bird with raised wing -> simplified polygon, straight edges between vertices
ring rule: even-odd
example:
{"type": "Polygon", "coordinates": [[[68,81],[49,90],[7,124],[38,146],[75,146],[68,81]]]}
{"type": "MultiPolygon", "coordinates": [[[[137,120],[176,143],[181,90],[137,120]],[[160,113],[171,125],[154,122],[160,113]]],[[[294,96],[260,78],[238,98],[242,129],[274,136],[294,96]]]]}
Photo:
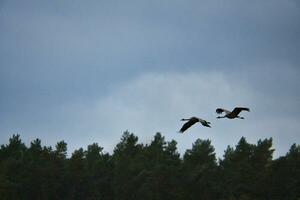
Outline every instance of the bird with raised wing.
{"type": "Polygon", "coordinates": [[[188,121],[184,124],[183,125],[179,132],[182,133],[192,126],[193,125],[198,122],[200,122],[203,126],[210,127],[211,127],[210,124],[211,123],[207,121],[200,118],[194,117],[192,117],[188,119],[181,119],[181,121],[188,121]]]}
{"type": "Polygon", "coordinates": [[[224,111],[225,115],[224,116],[220,116],[216,117],[219,119],[220,118],[226,118],[233,119],[235,118],[244,119],[244,117],[240,117],[239,115],[241,111],[246,111],[250,112],[250,109],[245,107],[236,107],[232,110],[234,111],[229,111],[222,108],[217,108],[216,111],[217,114],[222,114],[224,111]]]}

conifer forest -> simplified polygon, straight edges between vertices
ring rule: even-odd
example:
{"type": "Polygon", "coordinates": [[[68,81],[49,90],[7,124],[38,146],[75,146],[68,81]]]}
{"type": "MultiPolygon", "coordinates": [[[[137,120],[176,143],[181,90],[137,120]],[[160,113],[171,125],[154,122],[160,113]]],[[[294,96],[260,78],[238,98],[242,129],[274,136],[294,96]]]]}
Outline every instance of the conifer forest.
{"type": "Polygon", "coordinates": [[[234,147],[228,146],[222,158],[217,158],[210,140],[197,139],[192,145],[192,149],[187,149],[183,155],[178,154],[176,140],[166,141],[162,134],[157,133],[149,144],[140,143],[137,136],[127,131],[123,135],[111,154],[104,152],[103,148],[97,143],[89,144],[86,149],[79,148],[67,156],[67,142],[59,141],[54,147],[42,146],[40,139],[35,139],[28,146],[23,143],[20,135],[13,135],[6,144],[1,144],[0,155],[0,200],[52,200],[56,199],[101,200],[207,200],[246,200],[250,199],[265,200],[295,200],[300,198],[300,146],[296,144],[292,145],[286,155],[273,159],[272,138],[260,140],[255,144],[250,144],[243,136],[234,147]]]}

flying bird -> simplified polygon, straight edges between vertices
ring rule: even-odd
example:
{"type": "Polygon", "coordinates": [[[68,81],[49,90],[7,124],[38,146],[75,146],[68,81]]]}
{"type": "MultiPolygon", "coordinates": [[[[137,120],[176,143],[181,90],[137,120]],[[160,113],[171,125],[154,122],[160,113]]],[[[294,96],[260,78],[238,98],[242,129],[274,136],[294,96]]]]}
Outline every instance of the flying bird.
{"type": "Polygon", "coordinates": [[[238,116],[241,111],[246,111],[250,112],[250,109],[245,107],[235,107],[231,112],[222,108],[217,108],[216,111],[217,114],[220,114],[224,112],[226,114],[223,116],[219,116],[216,118],[227,118],[232,119],[236,118],[243,119],[245,118],[243,117],[238,116]]]}
{"type": "Polygon", "coordinates": [[[188,121],[184,124],[183,125],[179,132],[182,133],[185,131],[193,125],[198,122],[200,122],[202,125],[208,127],[212,127],[209,124],[211,123],[207,121],[200,118],[194,117],[189,118],[191,119],[181,119],[181,121],[188,121]]]}

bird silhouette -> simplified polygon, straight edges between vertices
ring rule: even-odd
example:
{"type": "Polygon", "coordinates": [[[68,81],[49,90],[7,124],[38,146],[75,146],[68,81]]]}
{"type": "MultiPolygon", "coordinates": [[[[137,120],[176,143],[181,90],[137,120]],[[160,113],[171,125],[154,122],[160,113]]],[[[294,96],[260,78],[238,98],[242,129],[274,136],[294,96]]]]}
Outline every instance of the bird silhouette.
{"type": "Polygon", "coordinates": [[[194,117],[192,117],[188,119],[181,119],[181,121],[188,121],[184,124],[183,124],[182,128],[178,131],[181,133],[182,133],[192,126],[193,125],[198,122],[200,122],[203,126],[210,127],[211,127],[210,124],[211,123],[207,121],[200,118],[194,117]]]}
{"type": "Polygon", "coordinates": [[[245,118],[243,117],[238,116],[241,111],[246,111],[250,112],[250,109],[245,107],[236,107],[232,110],[234,111],[229,111],[222,108],[217,108],[216,111],[217,114],[222,114],[224,111],[225,115],[224,116],[220,116],[216,117],[219,119],[220,118],[227,118],[232,119],[236,118],[243,119],[245,118]]]}

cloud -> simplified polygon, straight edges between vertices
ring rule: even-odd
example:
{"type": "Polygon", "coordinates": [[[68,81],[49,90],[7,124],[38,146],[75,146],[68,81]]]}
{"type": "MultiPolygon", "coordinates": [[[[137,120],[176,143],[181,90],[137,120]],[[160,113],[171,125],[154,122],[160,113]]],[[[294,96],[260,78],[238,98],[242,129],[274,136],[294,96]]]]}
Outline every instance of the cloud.
{"type": "MultiPolygon", "coordinates": [[[[299,104],[292,92],[286,92],[287,96],[282,96],[281,93],[265,92],[270,85],[265,83],[259,89],[256,84],[245,81],[242,74],[240,78],[237,74],[226,74],[222,72],[197,70],[193,72],[151,73],[145,73],[121,84],[106,93],[87,101],[66,102],[57,106],[43,109],[42,113],[33,111],[31,116],[26,117],[22,116],[15,117],[13,121],[11,120],[3,127],[14,127],[22,135],[26,135],[26,141],[32,140],[36,137],[40,138],[48,145],[53,145],[59,140],[64,139],[69,145],[69,153],[80,147],[84,147],[94,142],[98,142],[106,151],[111,152],[118,142],[123,131],[128,130],[137,135],[142,143],[149,143],[156,132],[161,132],[168,140],[175,139],[178,143],[178,147],[181,154],[192,145],[197,138],[210,139],[215,147],[218,156],[221,157],[228,144],[234,146],[243,135],[251,142],[256,143],[260,139],[274,137],[275,157],[286,153],[293,142],[300,143],[300,138],[297,134],[299,127],[299,115],[295,115],[293,107],[299,104]],[[242,113],[246,120],[216,119],[215,109],[219,106],[231,110],[236,106],[246,106],[252,109],[250,113],[242,113]],[[181,118],[185,118],[195,116],[208,120],[212,123],[212,128],[207,128],[200,125],[194,125],[184,134],[176,133],[182,125],[181,118]],[[279,103],[288,100],[287,105],[279,103]]],[[[284,69],[280,72],[284,78],[284,69]]]]}
{"type": "Polygon", "coordinates": [[[292,142],[299,142],[300,138],[295,135],[298,127],[294,116],[282,115],[274,115],[274,112],[263,112],[259,110],[267,105],[267,109],[281,111],[276,102],[270,101],[268,106],[265,101],[269,101],[272,96],[263,96],[248,85],[239,84],[239,80],[232,81],[229,76],[215,72],[199,72],[195,73],[153,73],[145,74],[123,85],[103,98],[96,102],[93,112],[93,126],[98,132],[104,134],[98,136],[105,140],[105,137],[109,138],[109,148],[112,148],[114,141],[118,141],[121,132],[128,130],[133,132],[140,137],[141,142],[149,142],[156,132],[161,132],[165,135],[167,139],[173,139],[177,140],[181,153],[186,149],[191,147],[191,144],[198,138],[211,139],[220,157],[228,144],[235,145],[240,138],[244,136],[252,142],[256,142],[259,139],[273,137],[275,146],[277,150],[276,156],[281,155],[287,151],[292,142]],[[249,106],[253,111],[249,113],[243,113],[245,120],[216,120],[215,108],[220,107],[231,109],[236,106],[249,106]],[[211,129],[199,126],[193,126],[186,134],[182,135],[177,133],[182,124],[179,120],[184,117],[190,117],[197,116],[211,121],[213,128],[211,129]],[[286,132],[284,138],[281,132],[286,132]]]}
{"type": "MultiPolygon", "coordinates": [[[[274,137],[283,127],[278,123],[273,124],[272,121],[282,120],[276,116],[268,120],[268,114],[256,118],[257,108],[259,108],[260,97],[249,87],[235,83],[230,80],[223,74],[215,72],[197,73],[150,73],[142,75],[126,83],[105,96],[97,100],[91,105],[76,108],[72,106],[67,108],[66,110],[74,121],[73,125],[76,132],[80,131],[85,132],[84,137],[87,142],[98,141],[110,152],[118,141],[122,132],[128,130],[139,136],[141,142],[148,143],[156,132],[161,132],[168,140],[173,139],[177,140],[180,151],[183,153],[185,149],[190,148],[192,143],[198,138],[211,139],[216,148],[219,156],[221,156],[227,145],[235,145],[241,136],[245,136],[254,142],[261,138],[274,137]],[[254,111],[250,113],[243,113],[246,120],[216,120],[215,108],[220,107],[231,109],[236,106],[248,106],[254,111]],[[194,126],[184,135],[177,133],[182,124],[179,120],[184,117],[190,117],[197,116],[212,122],[213,129],[209,129],[201,126],[194,126]],[[266,121],[259,121],[263,119],[266,121]]],[[[77,143],[84,142],[80,138],[79,132],[77,136],[72,135],[72,143],[77,143]]],[[[295,127],[290,131],[293,132],[295,127]]]]}

